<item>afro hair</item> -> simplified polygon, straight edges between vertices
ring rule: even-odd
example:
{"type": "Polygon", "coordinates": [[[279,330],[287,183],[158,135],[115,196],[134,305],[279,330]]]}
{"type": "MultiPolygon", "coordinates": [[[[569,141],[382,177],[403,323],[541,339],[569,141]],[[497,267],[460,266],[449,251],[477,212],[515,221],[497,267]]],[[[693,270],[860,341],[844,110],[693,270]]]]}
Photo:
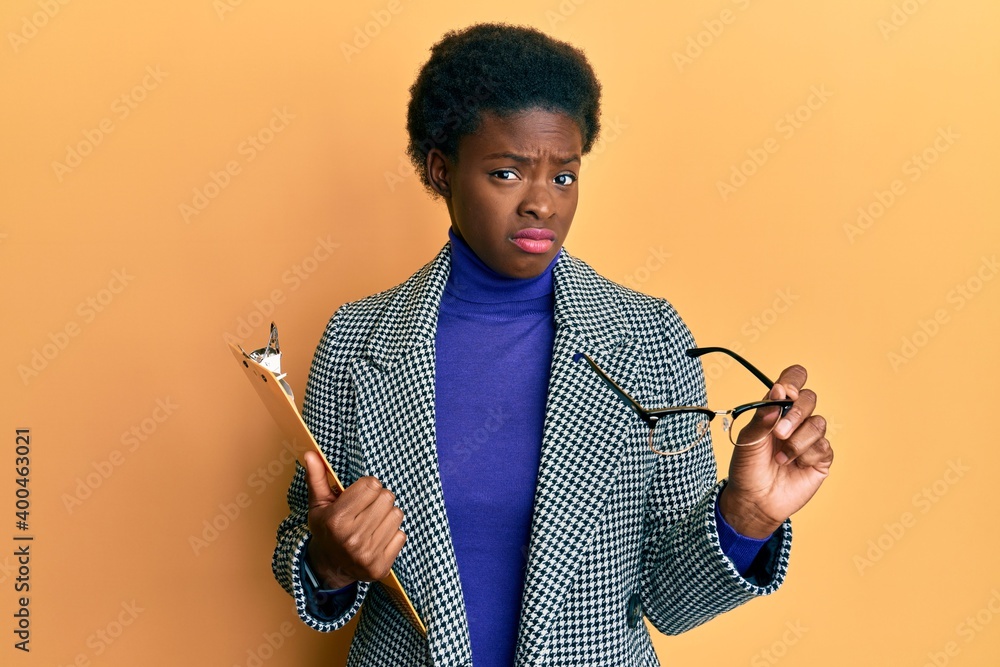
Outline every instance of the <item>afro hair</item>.
{"type": "Polygon", "coordinates": [[[483,23],[470,26],[460,31],[449,31],[431,49],[431,54],[410,89],[411,95],[407,112],[408,154],[425,187],[436,197],[426,172],[426,158],[431,148],[437,148],[452,160],[456,159],[460,138],[478,131],[482,112],[489,111],[504,118],[534,108],[563,113],[575,120],[581,131],[584,155],[592,148],[600,129],[600,84],[583,52],[567,43],[556,40],[533,28],[502,23],[483,23]]]}

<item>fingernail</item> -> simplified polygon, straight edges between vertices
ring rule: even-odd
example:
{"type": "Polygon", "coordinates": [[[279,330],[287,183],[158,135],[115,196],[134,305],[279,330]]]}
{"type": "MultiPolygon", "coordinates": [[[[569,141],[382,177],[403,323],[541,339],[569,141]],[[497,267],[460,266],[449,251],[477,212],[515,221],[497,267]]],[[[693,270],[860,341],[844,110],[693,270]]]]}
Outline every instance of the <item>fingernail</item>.
{"type": "Polygon", "coordinates": [[[787,455],[783,451],[779,451],[775,457],[775,461],[780,465],[785,464],[789,459],[787,455]]]}
{"type": "Polygon", "coordinates": [[[791,429],[791,422],[787,419],[782,419],[776,427],[775,432],[778,437],[783,439],[788,436],[791,429]]]}

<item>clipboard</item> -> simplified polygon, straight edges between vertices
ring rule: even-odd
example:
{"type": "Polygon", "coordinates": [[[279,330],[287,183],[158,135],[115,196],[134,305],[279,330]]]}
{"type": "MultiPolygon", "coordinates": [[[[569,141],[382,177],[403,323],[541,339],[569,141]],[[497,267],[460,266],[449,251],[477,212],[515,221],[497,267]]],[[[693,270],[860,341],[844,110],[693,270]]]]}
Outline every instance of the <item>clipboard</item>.
{"type": "MultiPolygon", "coordinates": [[[[286,374],[281,372],[277,328],[272,321],[268,346],[249,353],[233,343],[228,343],[230,350],[258,395],[290,444],[300,464],[305,466],[304,452],[311,450],[319,454],[327,469],[327,480],[337,496],[345,489],[303,420],[294,402],[291,389],[284,379],[286,374]]],[[[396,607],[411,624],[426,638],[427,630],[394,573],[390,571],[380,582],[396,607]]]]}

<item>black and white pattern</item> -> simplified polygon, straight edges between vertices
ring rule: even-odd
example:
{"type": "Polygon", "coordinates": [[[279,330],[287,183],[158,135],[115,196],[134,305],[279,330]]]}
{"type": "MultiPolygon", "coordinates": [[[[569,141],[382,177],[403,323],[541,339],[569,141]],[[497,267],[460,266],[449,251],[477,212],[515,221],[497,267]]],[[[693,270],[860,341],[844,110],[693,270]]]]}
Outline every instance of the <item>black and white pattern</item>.
{"type": "MultiPolygon", "coordinates": [[[[571,361],[575,352],[587,352],[644,406],[704,405],[705,387],[700,363],[683,353],[695,340],[668,301],[644,295],[602,278],[590,266],[563,250],[554,268],[556,332],[517,647],[516,665],[658,665],[645,623],[628,624],[639,609],[659,631],[675,635],[780,586],[785,577],[791,541],[790,521],[769,541],[754,573],[742,578],[720,548],[714,519],[714,500],[726,481],[719,481],[710,438],[681,456],[659,457],[647,448],[647,428],[601,381],[585,363],[571,361]]],[[[353,606],[337,620],[328,623],[307,612],[300,575],[302,548],[307,537],[305,472],[299,465],[288,492],[289,516],[279,525],[272,567],[278,581],[293,597],[301,620],[319,632],[340,629],[361,610],[348,665],[471,665],[471,652],[461,587],[444,506],[435,445],[434,357],[437,314],[450,267],[450,247],[447,243],[438,256],[399,286],[341,307],[331,320],[317,348],[305,394],[304,419],[345,485],[372,474],[395,493],[408,539],[393,568],[429,630],[423,639],[392,605],[380,584],[360,582],[353,606]]]]}

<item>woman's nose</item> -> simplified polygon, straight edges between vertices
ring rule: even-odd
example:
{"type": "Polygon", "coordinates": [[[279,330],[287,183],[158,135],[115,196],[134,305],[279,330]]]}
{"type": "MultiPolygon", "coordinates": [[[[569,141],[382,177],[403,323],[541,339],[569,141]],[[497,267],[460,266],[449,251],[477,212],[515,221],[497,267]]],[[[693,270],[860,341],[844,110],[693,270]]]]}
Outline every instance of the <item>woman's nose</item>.
{"type": "Polygon", "coordinates": [[[553,195],[546,182],[530,181],[519,207],[519,214],[523,216],[531,216],[541,220],[551,217],[555,212],[555,203],[553,195]]]}

